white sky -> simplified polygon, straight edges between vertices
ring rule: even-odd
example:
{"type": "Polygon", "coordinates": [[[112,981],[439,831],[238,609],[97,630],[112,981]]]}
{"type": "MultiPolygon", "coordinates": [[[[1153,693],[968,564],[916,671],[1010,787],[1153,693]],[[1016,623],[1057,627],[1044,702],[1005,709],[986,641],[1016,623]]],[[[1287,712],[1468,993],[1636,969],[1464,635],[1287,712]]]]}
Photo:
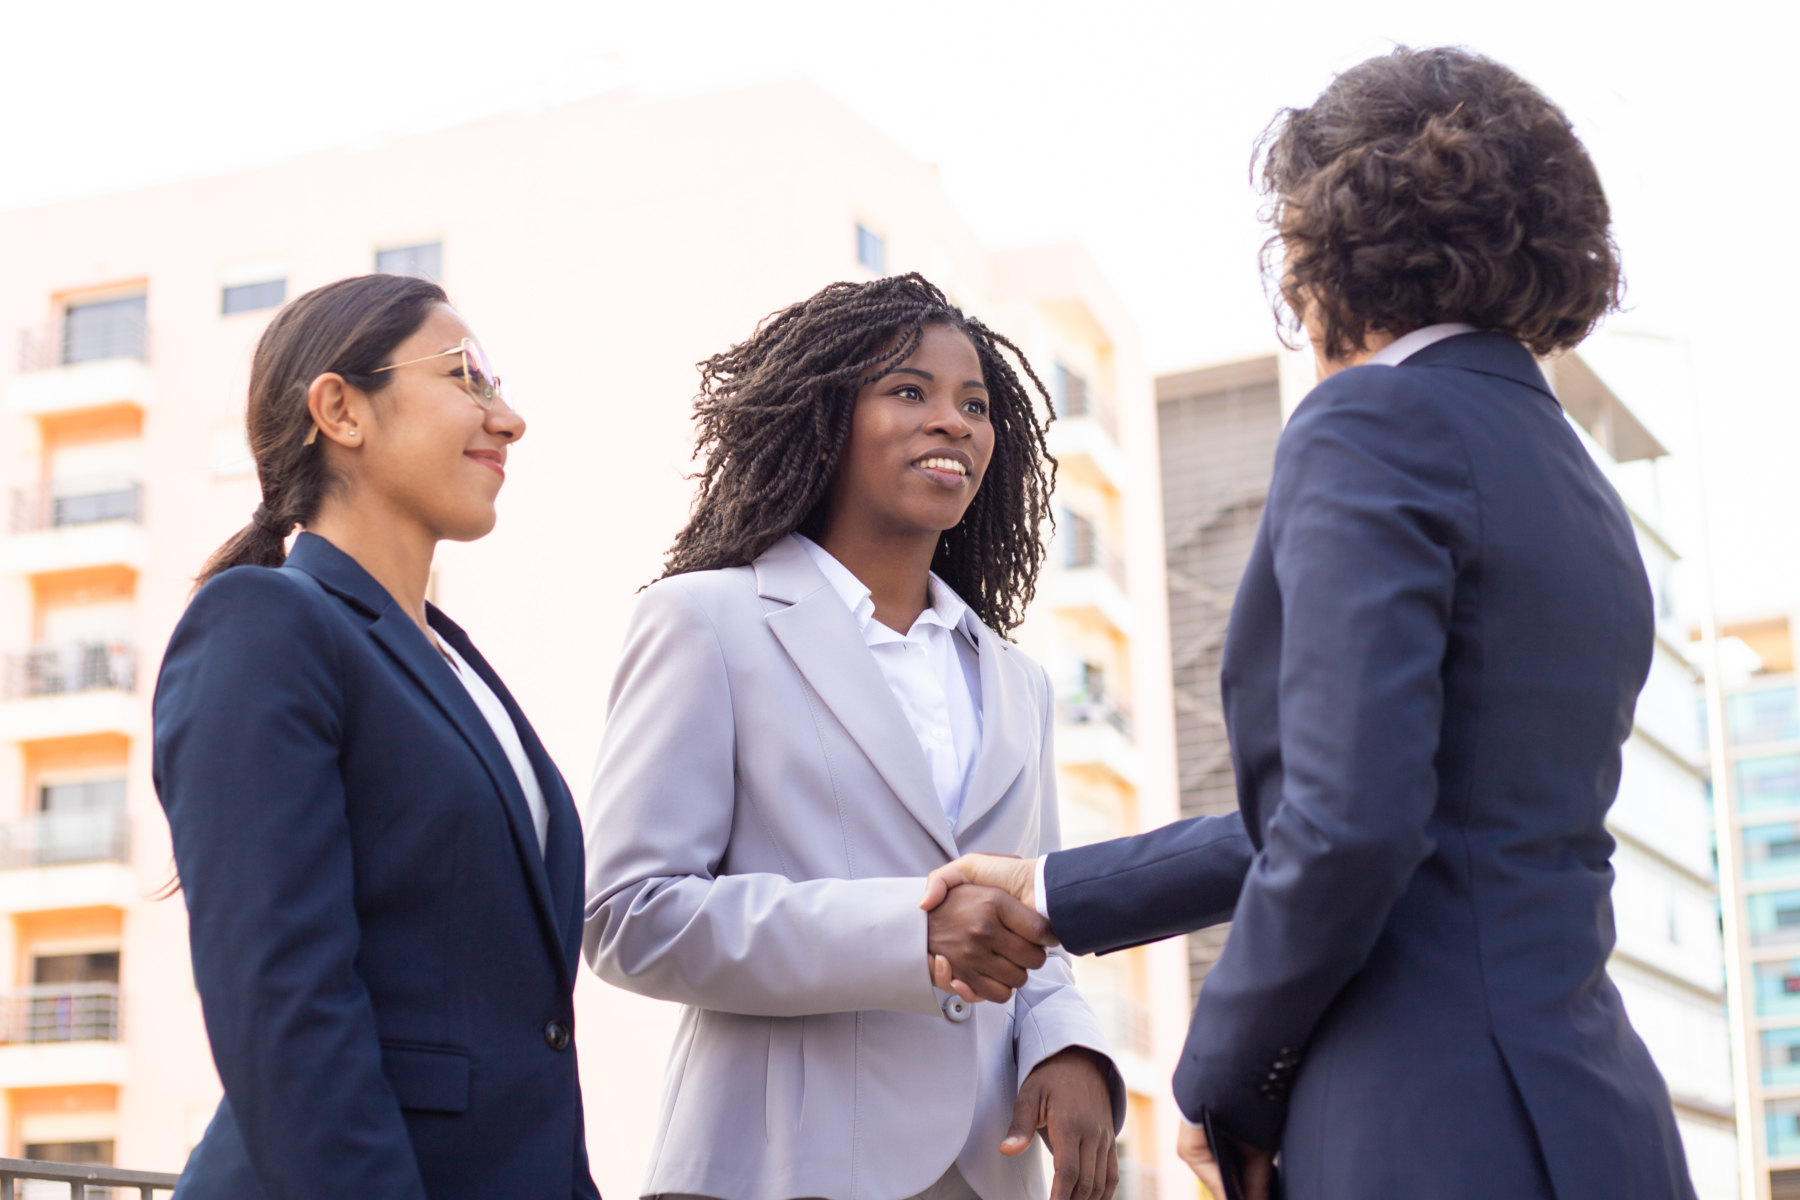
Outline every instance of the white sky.
{"type": "MultiPolygon", "coordinates": [[[[322,0],[293,4],[18,0],[8,6],[7,67],[0,75],[0,209],[266,163],[295,154],[626,87],[651,97],[802,74],[819,83],[923,160],[938,163],[953,201],[990,246],[1080,237],[1135,314],[1157,371],[1266,350],[1273,335],[1254,260],[1261,235],[1248,173],[1251,143],[1280,106],[1307,103],[1335,72],[1397,44],[1464,44],[1512,65],[1565,107],[1590,147],[1610,193],[1631,288],[1629,309],[1591,343],[1589,357],[1691,467],[1691,396],[1710,413],[1709,471],[1721,606],[1739,612],[1800,603],[1800,390],[1785,363],[1787,285],[1800,261],[1785,215],[1800,187],[1792,119],[1800,4],[1734,1],[1700,4],[1522,0],[1504,5],[1374,0],[1346,3],[922,0],[907,5],[779,0],[397,4],[383,0],[322,0]]],[[[1690,553],[1697,547],[1691,512],[1669,513],[1671,531],[1690,553]]]]}

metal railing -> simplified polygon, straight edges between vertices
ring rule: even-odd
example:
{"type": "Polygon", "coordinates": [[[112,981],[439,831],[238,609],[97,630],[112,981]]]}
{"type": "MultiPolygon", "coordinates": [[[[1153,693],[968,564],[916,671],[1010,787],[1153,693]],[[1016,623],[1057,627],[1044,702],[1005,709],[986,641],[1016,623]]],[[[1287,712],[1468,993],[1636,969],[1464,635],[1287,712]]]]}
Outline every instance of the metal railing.
{"type": "Polygon", "coordinates": [[[21,655],[6,658],[2,695],[9,700],[102,690],[131,691],[135,684],[135,653],[132,647],[120,642],[89,642],[63,646],[37,647],[21,655]]]}
{"type": "Polygon", "coordinates": [[[112,1189],[137,1192],[140,1200],[153,1200],[155,1191],[173,1191],[180,1176],[174,1174],[140,1171],[97,1165],[63,1163],[21,1159],[0,1158],[0,1200],[24,1200],[17,1184],[27,1181],[39,1181],[68,1184],[70,1200],[97,1200],[112,1193],[112,1189]]]}
{"type": "Polygon", "coordinates": [[[15,534],[116,520],[142,521],[142,486],[138,482],[111,477],[86,480],[48,482],[29,488],[14,489],[11,500],[11,529],[15,534]]]}
{"type": "Polygon", "coordinates": [[[1126,588],[1124,560],[1116,553],[1093,520],[1065,509],[1061,534],[1064,545],[1064,566],[1068,569],[1099,568],[1122,590],[1126,588]]]}
{"type": "Polygon", "coordinates": [[[108,861],[129,862],[130,826],[128,815],[121,809],[93,809],[45,812],[0,823],[0,870],[108,861]]]}
{"type": "Polygon", "coordinates": [[[0,996],[0,1043],[20,1044],[119,1040],[121,999],[119,984],[106,982],[37,984],[0,996]]]}
{"type": "Polygon", "coordinates": [[[1135,737],[1130,712],[1114,703],[1108,696],[1078,696],[1058,701],[1059,716],[1064,723],[1075,725],[1104,723],[1112,726],[1128,739],[1135,737]]]}
{"type": "Polygon", "coordinates": [[[20,372],[36,372],[88,362],[121,359],[149,360],[150,331],[140,312],[121,311],[102,321],[62,319],[42,326],[20,330],[19,335],[18,368],[20,372]]]}

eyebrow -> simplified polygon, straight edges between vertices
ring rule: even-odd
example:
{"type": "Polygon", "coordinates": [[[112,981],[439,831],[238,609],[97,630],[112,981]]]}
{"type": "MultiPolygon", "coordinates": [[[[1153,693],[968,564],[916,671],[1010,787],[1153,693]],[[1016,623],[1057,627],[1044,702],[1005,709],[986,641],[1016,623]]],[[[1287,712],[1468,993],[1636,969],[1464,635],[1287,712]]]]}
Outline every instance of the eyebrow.
{"type": "MultiPolygon", "coordinates": [[[[920,378],[928,382],[935,382],[935,376],[931,373],[922,369],[903,366],[892,368],[888,373],[889,375],[900,374],[909,374],[920,378]]],[[[965,388],[973,387],[987,390],[984,380],[965,380],[962,385],[965,388]]]]}

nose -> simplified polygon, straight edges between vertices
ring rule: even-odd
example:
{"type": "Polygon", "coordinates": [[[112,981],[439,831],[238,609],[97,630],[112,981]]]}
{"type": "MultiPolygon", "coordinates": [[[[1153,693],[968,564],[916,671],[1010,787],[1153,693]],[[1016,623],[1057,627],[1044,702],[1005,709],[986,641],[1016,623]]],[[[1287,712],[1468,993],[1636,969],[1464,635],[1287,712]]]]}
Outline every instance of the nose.
{"type": "Polygon", "coordinates": [[[526,423],[523,417],[502,401],[487,411],[484,427],[488,432],[509,442],[515,442],[522,438],[526,429],[526,423]]]}
{"type": "Polygon", "coordinates": [[[954,397],[941,397],[930,403],[924,427],[926,432],[943,434],[953,439],[962,439],[972,435],[973,430],[954,397]]]}

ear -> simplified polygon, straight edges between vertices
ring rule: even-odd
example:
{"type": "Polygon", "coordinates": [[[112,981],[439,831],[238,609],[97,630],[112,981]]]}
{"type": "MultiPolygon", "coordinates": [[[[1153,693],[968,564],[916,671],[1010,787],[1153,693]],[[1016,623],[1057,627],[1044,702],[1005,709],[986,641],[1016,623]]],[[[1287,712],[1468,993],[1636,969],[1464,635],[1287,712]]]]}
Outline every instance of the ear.
{"type": "Polygon", "coordinates": [[[314,433],[308,436],[309,443],[321,434],[329,440],[347,448],[356,448],[362,445],[364,403],[362,395],[337,373],[329,372],[315,378],[308,389],[307,405],[315,427],[314,433]]]}

